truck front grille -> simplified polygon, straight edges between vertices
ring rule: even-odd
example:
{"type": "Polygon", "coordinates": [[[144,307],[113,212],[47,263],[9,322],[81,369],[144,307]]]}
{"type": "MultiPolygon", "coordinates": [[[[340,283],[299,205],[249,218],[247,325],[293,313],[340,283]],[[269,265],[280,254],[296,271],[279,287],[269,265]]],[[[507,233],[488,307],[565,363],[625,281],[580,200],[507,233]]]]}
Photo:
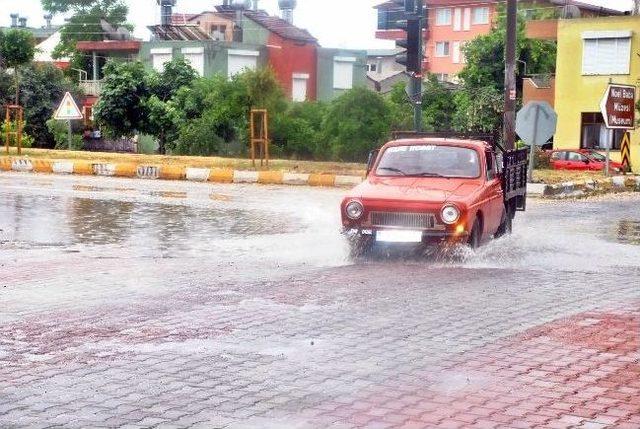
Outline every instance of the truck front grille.
{"type": "Polygon", "coordinates": [[[435,228],[435,218],[434,214],[422,213],[384,212],[370,212],[371,225],[381,227],[391,227],[413,229],[423,230],[424,229],[431,229],[435,228]]]}

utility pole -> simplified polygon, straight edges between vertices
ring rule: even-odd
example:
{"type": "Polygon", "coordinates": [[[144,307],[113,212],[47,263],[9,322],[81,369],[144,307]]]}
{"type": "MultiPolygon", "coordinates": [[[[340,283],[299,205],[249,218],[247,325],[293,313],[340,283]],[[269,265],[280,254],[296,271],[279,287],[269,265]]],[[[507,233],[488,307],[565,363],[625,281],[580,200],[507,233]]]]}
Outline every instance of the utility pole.
{"type": "Polygon", "coordinates": [[[419,35],[417,45],[417,50],[419,54],[419,72],[414,74],[412,78],[414,89],[415,98],[414,107],[414,128],[416,132],[422,132],[422,78],[423,76],[422,71],[424,55],[423,54],[423,31],[425,20],[423,4],[423,0],[416,0],[416,12],[418,15],[418,28],[419,35]]]}
{"type": "Polygon", "coordinates": [[[505,54],[505,88],[504,127],[503,129],[505,150],[515,150],[516,94],[516,77],[515,73],[516,61],[516,41],[517,35],[516,31],[517,25],[517,0],[507,0],[507,24],[505,54]]]}

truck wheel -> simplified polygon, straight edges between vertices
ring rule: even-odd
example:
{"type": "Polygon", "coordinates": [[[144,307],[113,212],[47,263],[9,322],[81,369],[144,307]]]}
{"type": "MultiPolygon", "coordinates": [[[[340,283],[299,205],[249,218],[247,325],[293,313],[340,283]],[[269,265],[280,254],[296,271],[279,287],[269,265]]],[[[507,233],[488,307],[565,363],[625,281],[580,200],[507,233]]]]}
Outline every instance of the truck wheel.
{"type": "Polygon", "coordinates": [[[477,218],[474,222],[469,238],[467,243],[469,247],[473,249],[477,249],[479,247],[480,243],[480,223],[477,218]]]}
{"type": "Polygon", "coordinates": [[[512,231],[512,224],[513,218],[510,211],[508,207],[506,207],[502,218],[501,223],[495,235],[495,238],[499,238],[505,235],[510,235],[512,231]]]}

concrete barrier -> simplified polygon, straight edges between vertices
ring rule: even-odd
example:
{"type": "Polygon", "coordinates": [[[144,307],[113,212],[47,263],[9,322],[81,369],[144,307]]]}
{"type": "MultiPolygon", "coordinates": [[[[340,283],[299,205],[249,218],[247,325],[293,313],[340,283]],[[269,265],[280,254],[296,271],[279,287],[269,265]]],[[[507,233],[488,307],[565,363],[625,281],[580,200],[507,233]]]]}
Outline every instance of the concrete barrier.
{"type": "Polygon", "coordinates": [[[288,185],[306,185],[309,183],[309,179],[310,175],[308,174],[294,173],[283,173],[282,183],[288,185]]]}
{"type": "Polygon", "coordinates": [[[74,163],[69,161],[54,161],[52,167],[52,172],[56,174],[72,174],[74,171],[74,163]]]}
{"type": "MultiPolygon", "coordinates": [[[[219,168],[196,168],[177,165],[139,165],[133,162],[113,163],[104,163],[81,160],[72,161],[62,160],[32,159],[19,157],[0,156],[0,171],[32,171],[45,173],[132,177],[148,179],[181,180],[221,183],[249,183],[254,184],[341,187],[354,187],[363,181],[363,177],[320,173],[311,174],[276,171],[250,171],[219,168]]],[[[640,191],[640,176],[616,176],[616,177],[580,182],[567,182],[555,185],[537,184],[528,184],[528,191],[531,196],[561,197],[587,195],[592,192],[612,190],[616,191],[635,190],[640,191]]]]}
{"type": "Polygon", "coordinates": [[[211,169],[208,180],[212,182],[221,183],[233,183],[234,179],[234,170],[226,169],[211,169]]]}
{"type": "Polygon", "coordinates": [[[25,159],[14,158],[12,161],[11,166],[13,171],[24,172],[29,172],[33,171],[34,168],[32,163],[29,159],[25,159]]]}
{"type": "Polygon", "coordinates": [[[202,168],[186,168],[186,179],[190,181],[194,181],[205,182],[209,180],[210,173],[210,169],[202,168]]]}
{"type": "Polygon", "coordinates": [[[257,183],[259,179],[259,172],[255,171],[246,171],[234,170],[233,175],[233,183],[257,183]]]}
{"type": "Polygon", "coordinates": [[[157,166],[152,166],[138,165],[136,171],[136,177],[146,179],[159,179],[160,168],[157,166]]]}
{"type": "Polygon", "coordinates": [[[92,164],[94,175],[101,176],[114,176],[116,171],[116,165],[114,164],[100,163],[92,164]]]}

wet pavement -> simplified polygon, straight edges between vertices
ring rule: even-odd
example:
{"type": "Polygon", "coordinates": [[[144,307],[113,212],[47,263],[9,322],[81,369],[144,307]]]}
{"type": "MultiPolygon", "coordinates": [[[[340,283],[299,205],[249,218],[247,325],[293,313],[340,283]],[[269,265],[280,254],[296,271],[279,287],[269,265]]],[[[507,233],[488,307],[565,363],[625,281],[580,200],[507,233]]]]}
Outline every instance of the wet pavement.
{"type": "Polygon", "coordinates": [[[101,178],[58,177],[5,173],[0,180],[0,427],[226,427],[230,428],[473,427],[617,427],[640,428],[640,196],[623,195],[567,202],[530,201],[528,212],[516,218],[514,234],[473,251],[458,249],[412,258],[395,255],[351,262],[339,230],[337,207],[343,191],[333,189],[202,184],[101,178]]]}

